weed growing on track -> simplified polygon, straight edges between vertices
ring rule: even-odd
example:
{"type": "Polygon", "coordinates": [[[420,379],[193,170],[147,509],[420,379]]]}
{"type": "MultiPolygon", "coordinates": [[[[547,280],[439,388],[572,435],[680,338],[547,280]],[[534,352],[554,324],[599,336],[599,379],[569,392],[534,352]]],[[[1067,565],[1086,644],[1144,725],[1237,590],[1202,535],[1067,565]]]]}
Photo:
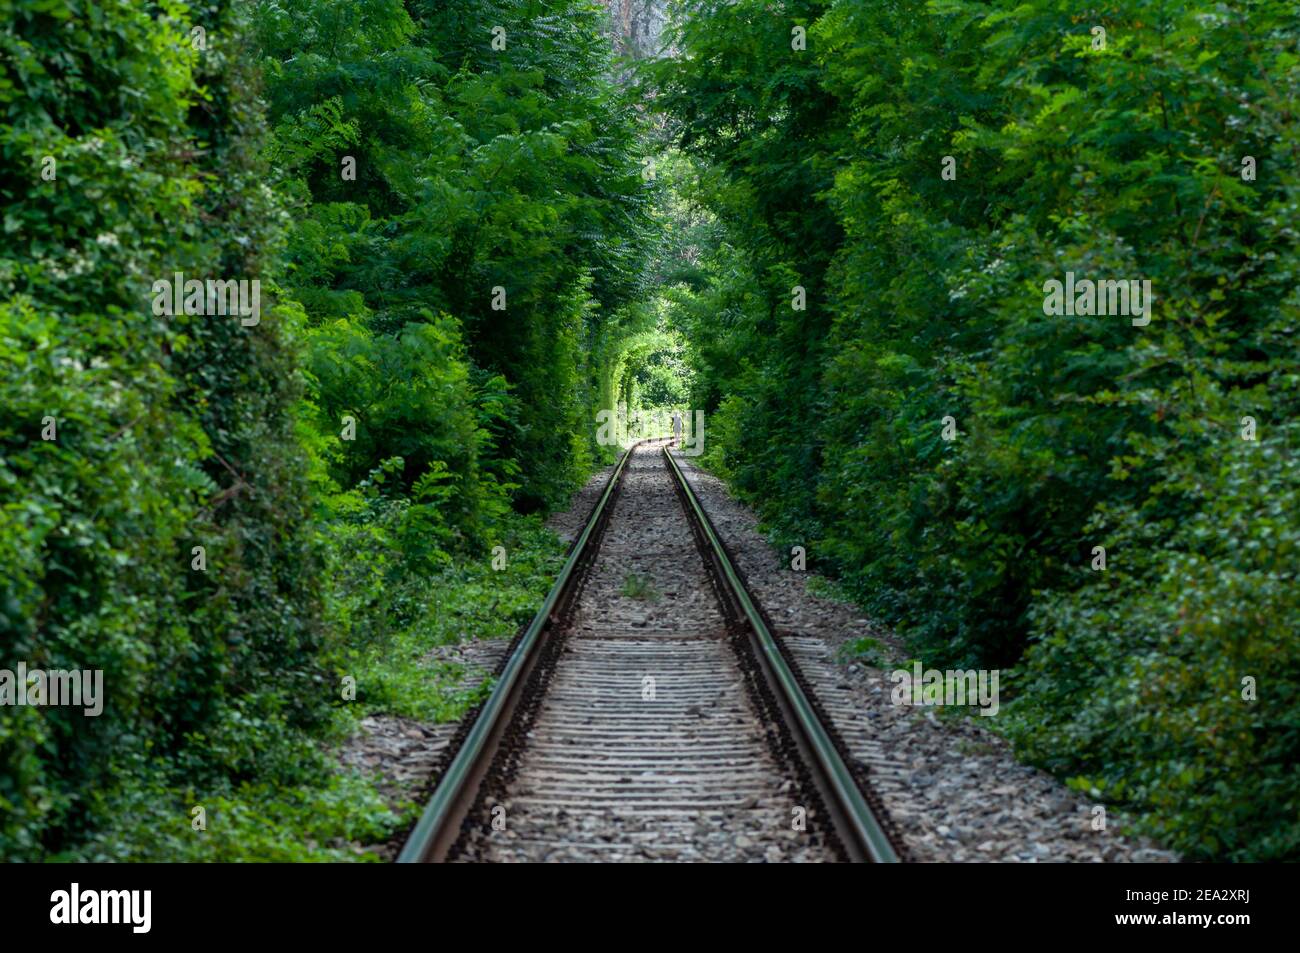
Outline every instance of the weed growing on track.
{"type": "Polygon", "coordinates": [[[621,591],[624,596],[640,601],[655,603],[659,601],[660,594],[649,579],[638,574],[629,572],[625,577],[621,591]]]}

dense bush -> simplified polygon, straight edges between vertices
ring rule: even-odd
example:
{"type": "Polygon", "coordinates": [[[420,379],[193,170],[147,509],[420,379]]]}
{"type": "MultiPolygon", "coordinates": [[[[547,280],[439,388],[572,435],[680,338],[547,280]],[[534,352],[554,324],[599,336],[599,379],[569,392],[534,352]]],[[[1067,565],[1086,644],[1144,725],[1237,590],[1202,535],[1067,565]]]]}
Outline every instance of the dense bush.
{"type": "Polygon", "coordinates": [[[259,159],[258,111],[239,38],[245,23],[229,4],[169,8],[166,16],[130,3],[106,3],[84,18],[63,5],[5,5],[0,94],[6,242],[0,262],[4,414],[0,427],[4,588],[0,643],[3,667],[102,669],[107,702],[97,719],[67,708],[3,708],[0,721],[0,854],[21,859],[59,849],[99,820],[87,804],[121,782],[125,768],[147,751],[160,762],[210,746],[252,747],[287,724],[307,725],[321,715],[315,588],[289,410],[295,397],[292,353],[270,308],[259,327],[243,328],[237,318],[159,317],[150,308],[152,281],[173,275],[258,277],[272,236],[259,159]],[[193,48],[190,24],[202,23],[215,39],[206,54],[193,48]],[[206,547],[207,572],[191,570],[193,546],[206,547]],[[56,418],[57,440],[42,439],[45,417],[56,418]]]}
{"type": "Polygon", "coordinates": [[[714,214],[719,235],[704,282],[685,288],[674,314],[694,342],[699,402],[717,411],[710,456],[785,538],[809,546],[810,562],[835,571],[869,607],[907,632],[927,662],[1024,667],[1004,724],[1034,758],[1144,812],[1165,840],[1194,854],[1273,857],[1296,854],[1298,738],[1291,715],[1300,645],[1294,627],[1296,511],[1284,507],[1300,480],[1294,432],[1296,389],[1296,23],[1287,4],[1136,3],[1093,13],[1049,0],[1016,5],[947,0],[876,5],[837,0],[706,2],[681,27],[682,61],[657,64],[652,76],[676,143],[698,164],[686,194],[714,214]],[[1156,300],[1150,325],[1134,327],[1127,316],[1045,315],[1045,280],[1081,277],[1150,280],[1156,300]],[[1241,700],[1241,676],[1271,683],[1253,704],[1241,700]],[[1108,549],[1107,571],[1090,569],[1096,545],[1108,549]],[[807,50],[791,49],[794,27],[807,28],[807,50]],[[806,289],[807,311],[791,308],[794,285],[806,289]],[[1241,438],[1245,416],[1258,421],[1258,440],[1241,438]],[[1257,179],[1242,179],[1244,156],[1256,162],[1257,179]]]}

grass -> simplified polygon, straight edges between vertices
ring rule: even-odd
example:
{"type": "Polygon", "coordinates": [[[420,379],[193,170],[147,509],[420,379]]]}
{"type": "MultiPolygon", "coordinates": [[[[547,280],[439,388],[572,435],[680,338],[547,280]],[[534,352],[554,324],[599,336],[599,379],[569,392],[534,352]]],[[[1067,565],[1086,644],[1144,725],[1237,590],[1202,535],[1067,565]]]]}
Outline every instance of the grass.
{"type": "Polygon", "coordinates": [[[625,577],[621,592],[626,597],[641,601],[658,602],[661,596],[649,579],[632,572],[628,572],[625,577]]]}
{"type": "Polygon", "coordinates": [[[884,646],[879,640],[868,637],[862,637],[843,644],[838,650],[842,660],[849,660],[858,661],[871,667],[884,668],[889,666],[889,659],[884,646]]]}

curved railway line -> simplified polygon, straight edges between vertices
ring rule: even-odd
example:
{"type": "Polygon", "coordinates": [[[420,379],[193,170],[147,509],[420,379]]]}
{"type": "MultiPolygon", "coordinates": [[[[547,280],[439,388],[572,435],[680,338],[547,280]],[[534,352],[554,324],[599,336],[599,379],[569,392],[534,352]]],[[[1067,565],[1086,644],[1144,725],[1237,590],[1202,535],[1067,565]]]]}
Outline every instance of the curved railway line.
{"type": "Polygon", "coordinates": [[[399,862],[620,861],[897,861],[905,858],[898,837],[871,791],[864,764],[854,760],[792,657],[780,643],[667,445],[643,440],[621,456],[537,615],[515,639],[498,671],[495,687],[483,705],[462,722],[431,798],[398,857],[399,862]]]}

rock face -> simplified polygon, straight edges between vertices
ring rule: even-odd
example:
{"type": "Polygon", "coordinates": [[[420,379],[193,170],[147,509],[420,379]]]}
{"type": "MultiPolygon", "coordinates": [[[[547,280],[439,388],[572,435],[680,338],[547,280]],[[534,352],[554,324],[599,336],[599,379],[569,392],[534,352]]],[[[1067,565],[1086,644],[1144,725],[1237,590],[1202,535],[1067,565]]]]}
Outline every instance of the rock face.
{"type": "Polygon", "coordinates": [[[619,52],[637,58],[656,57],[662,55],[663,32],[667,17],[668,0],[599,0],[607,9],[610,20],[610,31],[619,52]]]}

